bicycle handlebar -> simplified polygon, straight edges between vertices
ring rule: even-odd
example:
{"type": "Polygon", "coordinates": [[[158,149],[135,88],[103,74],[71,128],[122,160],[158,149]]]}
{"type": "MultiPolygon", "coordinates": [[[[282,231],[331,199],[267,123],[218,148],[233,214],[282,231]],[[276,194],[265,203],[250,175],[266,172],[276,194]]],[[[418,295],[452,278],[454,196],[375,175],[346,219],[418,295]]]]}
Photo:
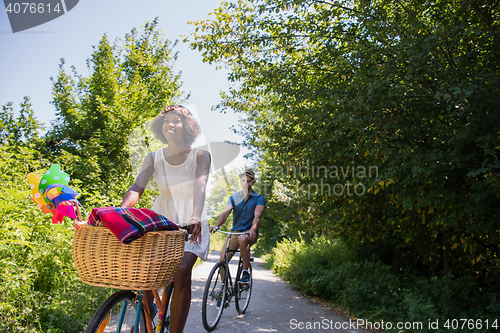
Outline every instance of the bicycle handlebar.
{"type": "Polygon", "coordinates": [[[221,229],[217,229],[214,231],[212,231],[212,234],[216,232],[219,232],[228,235],[246,235],[247,240],[250,236],[250,234],[246,232],[234,232],[230,231],[230,232],[219,230],[221,229]]]}

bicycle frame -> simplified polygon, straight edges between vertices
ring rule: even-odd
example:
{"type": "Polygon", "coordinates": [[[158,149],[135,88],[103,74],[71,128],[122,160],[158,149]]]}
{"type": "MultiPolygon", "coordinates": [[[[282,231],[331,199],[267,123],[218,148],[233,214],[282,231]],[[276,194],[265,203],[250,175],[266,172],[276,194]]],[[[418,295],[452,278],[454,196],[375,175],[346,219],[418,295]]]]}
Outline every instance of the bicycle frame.
{"type": "MultiPolygon", "coordinates": [[[[238,249],[234,250],[230,250],[230,242],[233,237],[241,235],[246,235],[247,239],[249,236],[249,234],[245,232],[229,232],[218,230],[216,231],[227,235],[226,239],[226,243],[227,243],[223,261],[226,265],[227,269],[227,273],[225,277],[224,278],[224,283],[228,283],[228,288],[227,289],[229,292],[229,298],[227,302],[231,301],[231,300],[234,295],[234,291],[233,282],[230,271],[229,266],[228,253],[232,252],[233,253],[239,252],[239,250],[238,249]]],[[[239,261],[243,261],[242,260],[240,255],[239,261]]],[[[239,262],[238,265],[240,264],[239,262]]]]}
{"type": "Polygon", "coordinates": [[[239,251],[237,250],[230,250],[230,243],[231,239],[235,236],[244,235],[246,235],[246,238],[249,238],[249,234],[245,232],[229,232],[218,230],[215,232],[219,232],[227,235],[226,240],[227,244],[226,249],[224,256],[224,263],[225,261],[228,265],[229,263],[228,259],[227,261],[227,256],[228,252],[233,252],[235,253],[239,251]]]}
{"type": "MultiPolygon", "coordinates": [[[[163,319],[165,315],[167,304],[167,290],[168,286],[163,289],[162,297],[160,298],[159,294],[157,289],[152,290],[153,296],[156,302],[158,309],[158,322],[162,323],[163,326],[163,319]]],[[[146,318],[146,322],[148,333],[153,333],[152,320],[154,318],[150,318],[150,313],[147,311],[145,311],[146,318]]],[[[148,306],[147,297],[143,297],[142,306],[148,306]]],[[[172,284],[173,278],[171,282],[172,284]]]]}
{"type": "MultiPolygon", "coordinates": [[[[158,322],[163,326],[163,320],[166,311],[168,294],[167,291],[168,286],[163,289],[163,293],[161,299],[157,289],[152,290],[153,296],[156,302],[158,309],[158,322]]],[[[149,308],[147,297],[144,291],[138,292],[137,305],[136,315],[134,323],[134,329],[133,333],[138,333],[141,313],[143,308],[149,308]]],[[[144,311],[146,321],[146,325],[147,333],[155,333],[152,324],[152,319],[150,315],[149,311],[144,311]]],[[[119,319],[118,326],[119,328],[122,325],[126,311],[127,305],[126,300],[123,304],[119,319]]],[[[120,333],[120,331],[116,332],[120,333]]]]}

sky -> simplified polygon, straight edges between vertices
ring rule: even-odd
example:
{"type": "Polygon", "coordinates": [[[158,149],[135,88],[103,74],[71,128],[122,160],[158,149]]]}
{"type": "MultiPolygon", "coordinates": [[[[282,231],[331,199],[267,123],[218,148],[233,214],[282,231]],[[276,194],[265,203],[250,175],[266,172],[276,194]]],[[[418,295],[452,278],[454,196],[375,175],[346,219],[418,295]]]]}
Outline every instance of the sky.
{"type": "MultiPolygon", "coordinates": [[[[242,137],[234,133],[231,128],[237,124],[242,115],[231,112],[224,114],[210,109],[221,101],[220,91],[227,91],[231,84],[227,79],[227,70],[215,70],[215,65],[203,63],[201,53],[196,50],[191,50],[188,45],[182,42],[184,36],[195,28],[186,22],[207,19],[210,12],[219,7],[220,0],[105,0],[81,0],[74,8],[56,19],[24,31],[13,33],[5,10],[0,12],[0,104],[4,105],[12,101],[17,116],[24,96],[30,96],[33,110],[37,119],[49,127],[51,120],[55,120],[55,107],[51,104],[52,96],[52,84],[49,78],[58,76],[60,59],[65,58],[65,70],[70,73],[70,66],[75,66],[78,73],[85,76],[90,75],[85,62],[93,51],[92,45],[96,45],[106,32],[111,42],[116,38],[122,38],[135,27],[140,32],[145,23],[153,21],[155,17],[159,18],[159,27],[169,41],[180,40],[175,50],[179,52],[179,57],[174,66],[174,71],[181,71],[182,90],[191,93],[191,98],[186,104],[196,111],[202,128],[205,141],[228,141],[242,143],[242,137]]],[[[227,167],[242,167],[249,164],[242,156],[249,151],[242,150],[237,158],[227,167]]]]}

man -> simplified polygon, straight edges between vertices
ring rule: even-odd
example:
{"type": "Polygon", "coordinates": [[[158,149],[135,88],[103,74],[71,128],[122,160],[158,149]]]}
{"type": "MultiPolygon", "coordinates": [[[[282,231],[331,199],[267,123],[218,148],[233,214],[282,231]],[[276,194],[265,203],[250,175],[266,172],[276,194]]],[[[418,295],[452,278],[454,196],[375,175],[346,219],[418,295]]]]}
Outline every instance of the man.
{"type": "MultiPolygon", "coordinates": [[[[252,188],[255,182],[255,173],[248,169],[239,175],[242,191],[233,194],[229,199],[221,215],[219,216],[215,226],[210,228],[211,232],[217,229],[224,224],[233,209],[233,226],[231,231],[238,232],[247,232],[250,236],[241,235],[237,238],[232,238],[230,242],[230,250],[236,250],[239,245],[240,253],[243,263],[243,272],[239,282],[242,284],[249,284],[250,275],[248,271],[250,258],[250,247],[255,244],[258,238],[258,231],[262,215],[265,209],[265,200],[263,196],[253,191],[252,188]]],[[[219,261],[223,260],[227,244],[224,242],[219,261]]],[[[228,253],[228,260],[230,260],[234,252],[228,253]]]]}

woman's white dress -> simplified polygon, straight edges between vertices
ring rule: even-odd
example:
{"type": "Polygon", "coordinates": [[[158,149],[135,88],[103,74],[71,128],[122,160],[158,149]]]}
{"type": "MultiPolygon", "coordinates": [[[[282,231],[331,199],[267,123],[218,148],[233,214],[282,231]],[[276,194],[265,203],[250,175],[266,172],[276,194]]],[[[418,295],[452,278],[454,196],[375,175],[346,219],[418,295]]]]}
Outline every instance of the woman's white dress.
{"type": "MultiPolygon", "coordinates": [[[[197,155],[198,149],[191,149],[191,150],[185,162],[179,165],[172,165],[167,162],[163,153],[163,148],[155,152],[154,161],[154,176],[160,192],[153,205],[152,210],[166,217],[171,221],[177,224],[183,222],[187,223],[193,212],[193,192],[196,175],[197,165],[197,155]]],[[[209,243],[210,239],[208,221],[206,211],[204,206],[201,217],[202,233],[202,240],[200,244],[194,244],[188,240],[185,245],[185,251],[195,253],[201,260],[206,260],[209,250],[209,243]]]]}

